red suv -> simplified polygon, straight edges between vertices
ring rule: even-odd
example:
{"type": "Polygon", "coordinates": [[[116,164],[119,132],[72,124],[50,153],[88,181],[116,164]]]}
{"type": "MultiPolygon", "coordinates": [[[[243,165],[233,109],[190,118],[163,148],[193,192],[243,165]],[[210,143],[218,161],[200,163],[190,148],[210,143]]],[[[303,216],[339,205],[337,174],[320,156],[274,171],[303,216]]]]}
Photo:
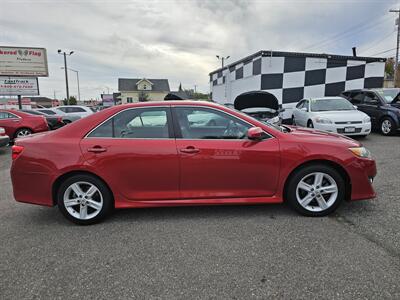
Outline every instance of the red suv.
{"type": "Polygon", "coordinates": [[[16,138],[26,136],[31,134],[45,131],[49,130],[47,122],[44,116],[40,116],[28,114],[20,111],[12,110],[0,110],[0,127],[4,128],[6,133],[10,138],[10,140],[14,140],[16,138]]]}

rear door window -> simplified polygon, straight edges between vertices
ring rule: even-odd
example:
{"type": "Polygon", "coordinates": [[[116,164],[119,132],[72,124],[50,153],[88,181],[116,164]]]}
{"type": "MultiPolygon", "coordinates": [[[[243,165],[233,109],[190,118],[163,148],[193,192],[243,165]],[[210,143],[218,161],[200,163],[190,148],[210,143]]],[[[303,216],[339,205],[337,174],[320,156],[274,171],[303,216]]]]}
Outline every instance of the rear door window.
{"type": "Polygon", "coordinates": [[[101,125],[90,133],[87,137],[95,137],[137,139],[161,139],[170,138],[172,135],[172,127],[169,115],[169,108],[144,108],[140,109],[129,109],[119,113],[101,125]]]}

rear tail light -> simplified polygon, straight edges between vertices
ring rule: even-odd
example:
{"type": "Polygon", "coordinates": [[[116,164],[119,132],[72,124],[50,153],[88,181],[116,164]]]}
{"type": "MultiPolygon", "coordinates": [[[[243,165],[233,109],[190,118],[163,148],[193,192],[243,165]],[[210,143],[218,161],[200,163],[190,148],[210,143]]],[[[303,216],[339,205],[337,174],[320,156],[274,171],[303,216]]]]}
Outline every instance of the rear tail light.
{"type": "Polygon", "coordinates": [[[21,146],[16,145],[12,146],[12,160],[16,160],[22,152],[24,149],[24,147],[22,146],[21,146]]]}
{"type": "Polygon", "coordinates": [[[0,128],[0,136],[6,135],[5,134],[5,129],[1,127],[0,128]]]}
{"type": "Polygon", "coordinates": [[[58,123],[62,123],[62,117],[58,117],[57,120],[58,123]]]}

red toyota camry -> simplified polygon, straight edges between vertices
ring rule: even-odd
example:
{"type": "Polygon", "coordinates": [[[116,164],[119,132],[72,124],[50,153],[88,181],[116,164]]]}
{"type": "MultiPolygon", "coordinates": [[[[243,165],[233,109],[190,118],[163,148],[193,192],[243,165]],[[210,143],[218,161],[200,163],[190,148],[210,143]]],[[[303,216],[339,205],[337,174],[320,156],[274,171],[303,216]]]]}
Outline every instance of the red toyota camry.
{"type": "Polygon", "coordinates": [[[12,150],[13,161],[11,171],[14,195],[17,201],[49,206],[57,205],[66,218],[78,224],[90,224],[103,219],[115,208],[131,208],[165,206],[279,203],[286,201],[301,214],[309,216],[323,216],[332,212],[345,200],[358,200],[376,197],[371,183],[376,173],[376,165],[369,152],[356,141],[340,135],[302,128],[268,125],[239,112],[220,105],[205,102],[185,101],[140,103],[118,106],[107,109],[55,131],[18,139],[12,150]]]}

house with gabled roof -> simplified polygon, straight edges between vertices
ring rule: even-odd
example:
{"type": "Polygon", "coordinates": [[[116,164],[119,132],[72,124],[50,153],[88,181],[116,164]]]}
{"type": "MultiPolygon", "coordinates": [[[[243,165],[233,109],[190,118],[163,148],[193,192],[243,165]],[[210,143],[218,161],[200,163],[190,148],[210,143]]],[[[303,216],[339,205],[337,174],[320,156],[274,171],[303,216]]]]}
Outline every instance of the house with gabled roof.
{"type": "Polygon", "coordinates": [[[120,98],[122,104],[129,103],[144,101],[163,101],[165,97],[170,91],[168,79],[158,79],[136,78],[118,78],[118,89],[121,94],[120,98]]]}

